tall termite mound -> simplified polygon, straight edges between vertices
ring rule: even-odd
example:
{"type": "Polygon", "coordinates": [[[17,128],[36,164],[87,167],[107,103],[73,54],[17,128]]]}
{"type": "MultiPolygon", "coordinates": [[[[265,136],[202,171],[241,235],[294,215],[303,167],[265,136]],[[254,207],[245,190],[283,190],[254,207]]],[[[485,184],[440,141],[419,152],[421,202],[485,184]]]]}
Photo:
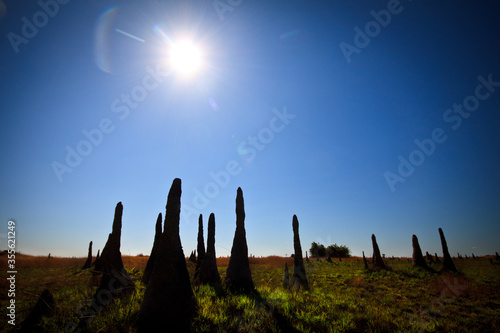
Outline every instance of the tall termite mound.
{"type": "Polygon", "coordinates": [[[362,251],[363,257],[364,266],[365,270],[368,270],[369,268],[367,260],[365,256],[364,251],[362,251]]]}
{"type": "MultiPolygon", "coordinates": [[[[94,313],[99,312],[107,307],[111,303],[114,298],[129,295],[135,290],[135,285],[123,265],[120,249],[121,232],[122,224],[123,205],[120,201],[116,206],[112,228],[112,232],[109,234],[108,239],[104,247],[101,255],[95,262],[94,278],[97,278],[99,274],[103,274],[98,288],[92,299],[91,307],[84,313],[94,313]]],[[[95,317],[84,314],[80,319],[78,325],[75,329],[75,332],[87,331],[88,323],[95,317]]]]}
{"type": "Polygon", "coordinates": [[[123,212],[123,206],[121,202],[116,205],[112,228],[112,232],[109,234],[108,239],[101,253],[99,260],[96,260],[95,266],[95,270],[103,274],[98,292],[99,294],[99,290],[105,290],[109,289],[110,283],[118,279],[119,284],[111,284],[119,289],[121,294],[122,291],[132,292],[136,286],[126,271],[123,265],[120,249],[121,243],[122,216],[123,212]]]}
{"type": "Polygon", "coordinates": [[[207,242],[207,247],[204,256],[197,274],[194,281],[195,284],[208,284],[213,286],[221,284],[221,279],[217,268],[215,246],[215,216],[212,212],[209,217],[208,225],[207,242]]]}
{"type": "Polygon", "coordinates": [[[377,243],[376,238],[374,234],[372,234],[371,239],[372,237],[373,253],[373,264],[374,268],[385,269],[386,269],[385,263],[384,262],[381,256],[379,248],[377,243]]]}
{"type": "Polygon", "coordinates": [[[203,233],[203,218],[201,213],[199,216],[199,221],[197,243],[197,247],[198,257],[196,261],[196,266],[194,276],[194,281],[197,281],[199,276],[202,262],[205,256],[205,249],[203,233]]]}
{"type": "Polygon", "coordinates": [[[420,267],[426,269],[428,268],[427,264],[422,254],[422,252],[416,235],[413,235],[412,238],[413,253],[412,258],[412,262],[413,266],[420,267]]]}
{"type": "Polygon", "coordinates": [[[153,269],[144,296],[140,309],[137,322],[137,332],[167,331],[172,332],[189,332],[191,326],[190,322],[197,309],[197,302],[190,284],[189,276],[179,234],[181,186],[181,179],[175,178],[168,194],[163,232],[160,237],[153,269]]]}
{"type": "Polygon", "coordinates": [[[292,220],[292,224],[294,237],[294,249],[295,253],[294,256],[294,271],[292,277],[292,286],[294,289],[298,289],[301,287],[308,289],[309,287],[302,255],[302,251],[299,234],[299,223],[296,215],[294,215],[292,220]]]}
{"type": "Polygon", "coordinates": [[[150,277],[153,270],[155,261],[157,256],[157,250],[159,245],[160,239],[162,232],[162,215],[163,214],[159,213],[157,219],[155,227],[155,233],[153,245],[150,256],[147,262],[142,281],[146,285],[149,283],[150,277]]]}
{"type": "Polygon", "coordinates": [[[245,216],[243,195],[241,188],[237,188],[236,207],[236,229],[232,247],[230,260],[226,271],[225,284],[232,292],[249,292],[254,290],[254,284],[252,278],[249,264],[247,243],[246,238],[246,233],[244,224],[245,216]]]}
{"type": "Polygon", "coordinates": [[[444,270],[449,270],[454,272],[458,272],[451,257],[449,253],[447,243],[443,232],[441,228],[438,229],[441,241],[443,253],[443,266],[444,270]]]}
{"type": "Polygon", "coordinates": [[[91,267],[92,259],[92,246],[93,242],[91,241],[90,240],[88,251],[88,255],[86,261],[83,266],[82,269],[86,269],[91,267]]]}

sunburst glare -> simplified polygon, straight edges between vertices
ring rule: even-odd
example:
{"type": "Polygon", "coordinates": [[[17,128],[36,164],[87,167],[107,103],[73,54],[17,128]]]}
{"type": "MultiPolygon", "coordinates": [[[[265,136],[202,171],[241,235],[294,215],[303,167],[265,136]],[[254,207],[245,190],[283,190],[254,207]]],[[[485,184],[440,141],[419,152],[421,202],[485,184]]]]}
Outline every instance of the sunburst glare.
{"type": "Polygon", "coordinates": [[[183,76],[188,77],[192,76],[196,73],[201,69],[202,59],[202,54],[198,46],[191,41],[186,39],[171,43],[169,47],[169,62],[172,69],[176,72],[183,76]]]}

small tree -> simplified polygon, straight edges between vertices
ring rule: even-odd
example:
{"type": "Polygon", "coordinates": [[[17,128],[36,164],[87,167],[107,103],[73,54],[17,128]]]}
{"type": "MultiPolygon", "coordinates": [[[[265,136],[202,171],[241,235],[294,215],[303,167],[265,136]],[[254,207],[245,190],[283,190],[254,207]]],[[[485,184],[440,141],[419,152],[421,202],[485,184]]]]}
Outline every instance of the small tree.
{"type": "Polygon", "coordinates": [[[326,250],[327,254],[332,257],[345,258],[347,258],[351,256],[351,252],[349,248],[347,246],[343,245],[331,244],[333,245],[328,246],[326,250]]]}
{"type": "Polygon", "coordinates": [[[324,245],[316,243],[317,242],[313,242],[312,241],[310,250],[311,256],[316,257],[322,257],[326,256],[326,250],[324,246],[324,245]]]}
{"type": "Polygon", "coordinates": [[[315,256],[318,250],[318,245],[320,245],[316,242],[312,242],[311,245],[309,252],[310,252],[311,256],[315,256]]]}
{"type": "Polygon", "coordinates": [[[339,256],[343,258],[347,258],[351,257],[351,250],[345,245],[340,245],[337,250],[339,254],[339,256]]]}
{"type": "Polygon", "coordinates": [[[333,245],[329,245],[326,249],[327,256],[332,257],[338,257],[338,250],[337,252],[338,247],[337,244],[331,244],[333,245]]]}
{"type": "Polygon", "coordinates": [[[327,255],[325,246],[321,244],[318,247],[318,251],[317,255],[320,257],[323,257],[327,255]]]}

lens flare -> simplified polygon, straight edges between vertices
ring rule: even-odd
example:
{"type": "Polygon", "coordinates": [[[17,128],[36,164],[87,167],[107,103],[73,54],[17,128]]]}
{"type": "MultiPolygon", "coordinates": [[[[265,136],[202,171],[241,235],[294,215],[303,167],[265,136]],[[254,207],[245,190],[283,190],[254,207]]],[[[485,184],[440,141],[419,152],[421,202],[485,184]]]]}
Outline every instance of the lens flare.
{"type": "Polygon", "coordinates": [[[115,19],[117,11],[117,7],[109,7],[99,17],[95,25],[94,36],[94,60],[96,65],[103,71],[110,74],[114,72],[113,67],[113,50],[112,46],[113,26],[115,23],[115,19]]]}
{"type": "Polygon", "coordinates": [[[182,40],[171,45],[170,54],[170,61],[173,69],[179,72],[184,75],[191,75],[197,71],[200,67],[201,63],[201,53],[199,49],[190,41],[186,40],[182,40]]]}

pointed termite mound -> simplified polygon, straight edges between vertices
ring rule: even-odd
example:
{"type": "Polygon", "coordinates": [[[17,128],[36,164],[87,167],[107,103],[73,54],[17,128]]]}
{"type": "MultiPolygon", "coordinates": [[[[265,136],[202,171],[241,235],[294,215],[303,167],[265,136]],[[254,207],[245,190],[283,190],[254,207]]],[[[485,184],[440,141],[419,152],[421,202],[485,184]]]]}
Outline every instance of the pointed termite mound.
{"type": "Polygon", "coordinates": [[[500,260],[500,256],[497,251],[496,253],[495,251],[496,257],[495,256],[496,260],[500,260]]]}
{"type": "Polygon", "coordinates": [[[368,270],[369,268],[367,260],[365,256],[364,251],[361,253],[363,254],[363,258],[364,266],[365,270],[368,270]]]}
{"type": "Polygon", "coordinates": [[[140,309],[137,322],[137,332],[154,332],[160,330],[172,332],[190,332],[191,318],[196,314],[197,303],[192,290],[188,272],[179,234],[181,186],[181,179],[175,178],[172,184],[167,199],[164,229],[159,241],[155,263],[144,296],[140,309]]]}
{"type": "Polygon", "coordinates": [[[213,286],[221,284],[221,279],[217,268],[215,246],[215,216],[212,212],[209,217],[208,225],[207,242],[207,248],[200,266],[197,277],[195,277],[194,284],[208,284],[213,286]]]}
{"type": "Polygon", "coordinates": [[[35,305],[26,319],[20,324],[20,328],[18,332],[24,332],[28,333],[35,332],[41,332],[40,328],[37,327],[44,317],[53,315],[55,303],[52,295],[48,289],[45,289],[39,297],[35,305]]]}
{"type": "Polygon", "coordinates": [[[82,269],[86,269],[91,267],[92,259],[92,246],[93,242],[91,241],[90,240],[88,251],[88,255],[87,259],[82,268],[82,269]]]}
{"type": "Polygon", "coordinates": [[[198,258],[197,258],[195,271],[194,276],[194,281],[198,280],[198,277],[200,273],[200,270],[202,262],[205,256],[205,249],[203,233],[203,218],[201,213],[199,216],[199,225],[198,229],[197,246],[198,258]]]}
{"type": "Polygon", "coordinates": [[[143,276],[142,282],[146,285],[148,284],[153,270],[155,261],[157,256],[157,251],[162,233],[162,215],[163,214],[159,213],[157,219],[155,227],[155,233],[153,245],[149,259],[148,259],[146,267],[143,276]]]}
{"type": "Polygon", "coordinates": [[[443,266],[444,270],[449,270],[455,272],[457,272],[457,270],[450,255],[448,251],[447,243],[443,232],[441,228],[438,229],[439,232],[442,246],[443,254],[443,266]]]}
{"type": "Polygon", "coordinates": [[[283,284],[283,288],[289,288],[289,271],[288,267],[287,262],[285,262],[284,275],[283,284]]]}
{"type": "Polygon", "coordinates": [[[225,283],[232,292],[250,292],[254,290],[254,286],[249,265],[248,252],[244,222],[245,216],[243,195],[241,188],[237,188],[236,207],[236,229],[232,247],[230,260],[226,272],[225,283]]]}
{"type": "Polygon", "coordinates": [[[193,251],[192,251],[190,255],[188,260],[193,263],[196,263],[197,259],[196,261],[196,250],[195,250],[193,251]]]}
{"type": "MultiPolygon", "coordinates": [[[[429,269],[428,268],[427,264],[422,254],[421,248],[420,248],[417,236],[416,235],[412,235],[412,242],[413,250],[412,261],[412,265],[416,267],[420,267],[425,269],[429,269]]],[[[428,256],[428,251],[427,254],[428,256]]]]}
{"type": "Polygon", "coordinates": [[[305,258],[306,262],[309,262],[308,254],[307,251],[305,252],[306,254],[305,258]]]}
{"type": "Polygon", "coordinates": [[[380,251],[377,243],[376,238],[374,234],[373,233],[371,239],[372,237],[373,253],[374,251],[373,258],[373,262],[374,268],[385,269],[386,269],[386,267],[382,258],[380,254],[380,251]]]}
{"type": "Polygon", "coordinates": [[[91,305],[83,314],[80,318],[80,321],[74,332],[88,331],[88,324],[95,316],[99,312],[104,309],[112,302],[114,298],[129,295],[135,290],[135,284],[128,274],[123,265],[120,249],[121,232],[122,224],[123,205],[120,201],[116,206],[112,228],[112,232],[109,235],[100,257],[94,263],[95,267],[93,279],[97,279],[100,273],[102,276],[97,290],[93,297],[91,305]]]}
{"type": "Polygon", "coordinates": [[[430,263],[434,263],[434,261],[432,255],[429,254],[429,252],[426,252],[426,261],[427,259],[430,263]]]}
{"type": "Polygon", "coordinates": [[[292,278],[292,282],[291,284],[294,289],[298,289],[302,286],[303,288],[308,289],[309,287],[303,260],[302,256],[302,252],[299,234],[299,223],[295,214],[293,217],[292,223],[294,238],[294,249],[295,253],[294,258],[294,270],[292,278]]]}
{"type": "Polygon", "coordinates": [[[116,206],[112,229],[112,233],[109,234],[108,239],[104,247],[101,255],[98,261],[96,259],[95,270],[103,273],[99,289],[96,295],[98,294],[100,290],[109,290],[110,282],[112,282],[113,288],[118,289],[112,291],[116,295],[118,290],[120,294],[122,291],[131,292],[136,288],[134,283],[126,271],[123,265],[120,249],[122,221],[123,206],[120,201],[116,206]],[[118,283],[113,283],[118,279],[118,283]]]}
{"type": "Polygon", "coordinates": [[[441,261],[438,256],[436,252],[435,254],[435,259],[434,259],[436,263],[441,263],[441,261]]]}
{"type": "Polygon", "coordinates": [[[96,264],[100,259],[100,250],[99,248],[96,256],[96,258],[92,264],[92,265],[94,268],[96,264]]]}

